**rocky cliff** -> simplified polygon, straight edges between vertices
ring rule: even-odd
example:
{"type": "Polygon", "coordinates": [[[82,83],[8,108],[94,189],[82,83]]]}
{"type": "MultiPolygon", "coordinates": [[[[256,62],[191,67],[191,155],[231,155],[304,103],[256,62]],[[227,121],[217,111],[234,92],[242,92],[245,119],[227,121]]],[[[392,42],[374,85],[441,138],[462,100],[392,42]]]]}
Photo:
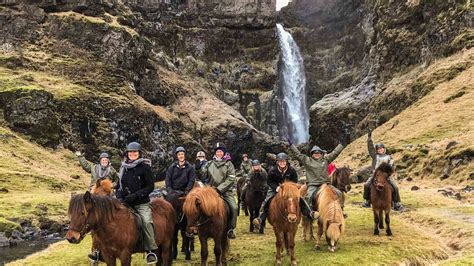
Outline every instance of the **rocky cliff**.
{"type": "Polygon", "coordinates": [[[338,136],[348,130],[353,137],[361,136],[367,127],[377,127],[425,95],[434,87],[431,81],[440,82],[451,79],[470,66],[472,62],[465,62],[448,69],[444,69],[430,77],[422,75],[402,77],[408,70],[419,68],[418,75],[436,59],[446,57],[464,49],[469,49],[473,44],[473,6],[471,1],[427,1],[419,0],[397,1],[361,1],[295,0],[281,12],[279,19],[291,28],[304,54],[311,108],[311,127],[310,131],[313,141],[327,148],[333,147],[337,142],[338,136]],[[398,78],[409,82],[395,93],[387,88],[398,78]]]}
{"type": "Polygon", "coordinates": [[[113,154],[115,163],[120,160],[121,151],[126,143],[133,140],[141,141],[153,161],[156,169],[161,171],[172,159],[174,146],[186,144],[192,154],[201,149],[210,151],[214,142],[225,142],[235,157],[244,152],[262,155],[275,144],[270,136],[260,131],[262,116],[260,106],[265,99],[262,95],[272,91],[276,78],[275,61],[278,53],[274,37],[274,1],[237,1],[232,5],[214,1],[148,1],[142,4],[132,1],[105,1],[10,1],[0,6],[1,44],[0,102],[3,116],[10,128],[28,135],[41,144],[52,147],[64,146],[68,148],[85,150],[88,158],[93,159],[99,151],[106,150],[113,154]]]}

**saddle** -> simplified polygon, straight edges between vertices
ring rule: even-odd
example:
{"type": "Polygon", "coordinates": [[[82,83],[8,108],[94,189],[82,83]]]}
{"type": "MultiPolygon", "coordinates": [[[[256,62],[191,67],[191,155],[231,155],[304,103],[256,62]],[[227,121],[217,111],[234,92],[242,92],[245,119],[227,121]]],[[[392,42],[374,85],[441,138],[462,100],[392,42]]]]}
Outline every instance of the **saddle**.
{"type": "MultiPolygon", "coordinates": [[[[315,202],[314,207],[317,212],[318,208],[318,195],[320,191],[318,188],[318,192],[314,193],[313,194],[310,199],[311,202],[315,202]]],[[[341,199],[344,201],[344,195],[339,189],[332,185],[327,185],[335,192],[339,199],[341,199]]],[[[340,203],[342,207],[344,204],[344,202],[341,202],[340,203]]]]}
{"type": "Polygon", "coordinates": [[[133,215],[135,219],[137,226],[137,232],[138,238],[134,248],[136,252],[137,251],[144,250],[145,245],[144,244],[145,237],[144,234],[143,225],[143,221],[141,217],[138,212],[131,207],[128,207],[133,215]]]}

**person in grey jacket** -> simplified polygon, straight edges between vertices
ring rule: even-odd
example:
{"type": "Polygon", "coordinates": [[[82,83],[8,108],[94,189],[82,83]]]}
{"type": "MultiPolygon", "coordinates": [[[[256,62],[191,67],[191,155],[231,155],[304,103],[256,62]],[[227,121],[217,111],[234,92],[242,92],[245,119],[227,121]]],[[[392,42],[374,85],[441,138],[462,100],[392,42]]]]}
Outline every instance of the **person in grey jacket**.
{"type": "MultiPolygon", "coordinates": [[[[368,138],[367,142],[369,155],[372,159],[372,166],[374,170],[378,168],[383,162],[387,163],[393,167],[394,162],[391,156],[386,153],[385,147],[383,143],[379,143],[374,145],[371,137],[372,131],[368,128],[368,138]]],[[[398,187],[394,181],[390,176],[387,180],[393,189],[393,193],[392,197],[394,202],[394,209],[399,211],[405,209],[401,203],[399,191],[398,187]]],[[[367,181],[364,185],[364,192],[363,197],[365,201],[362,206],[368,208],[370,207],[370,188],[374,178],[373,174],[367,181]]]]}

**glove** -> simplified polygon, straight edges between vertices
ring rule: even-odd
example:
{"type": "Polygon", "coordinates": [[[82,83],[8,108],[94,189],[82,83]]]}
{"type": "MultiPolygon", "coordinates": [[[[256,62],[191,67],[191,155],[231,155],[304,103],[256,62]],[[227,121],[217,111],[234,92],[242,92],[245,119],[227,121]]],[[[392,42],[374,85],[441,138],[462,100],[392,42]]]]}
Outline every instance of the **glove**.
{"type": "Polygon", "coordinates": [[[135,194],[131,194],[127,196],[126,196],[124,200],[126,203],[130,204],[134,202],[137,198],[137,195],[135,194]]]}
{"type": "Polygon", "coordinates": [[[373,131],[369,128],[367,128],[368,138],[371,138],[372,132],[373,131]]]}
{"type": "Polygon", "coordinates": [[[347,146],[350,142],[350,135],[347,131],[343,131],[345,132],[343,133],[340,140],[339,141],[342,146],[347,146]]]}
{"type": "Polygon", "coordinates": [[[77,151],[75,152],[76,156],[80,156],[83,154],[79,151],[77,151]]]}
{"type": "Polygon", "coordinates": [[[277,194],[278,193],[280,189],[280,187],[279,185],[276,189],[277,194]]]}

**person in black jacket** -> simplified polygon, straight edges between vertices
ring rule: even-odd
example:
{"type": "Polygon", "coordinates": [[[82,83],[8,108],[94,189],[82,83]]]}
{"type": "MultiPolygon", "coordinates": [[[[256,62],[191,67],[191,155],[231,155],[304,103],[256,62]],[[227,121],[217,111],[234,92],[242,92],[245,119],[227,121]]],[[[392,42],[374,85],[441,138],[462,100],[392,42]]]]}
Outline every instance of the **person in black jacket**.
{"type": "Polygon", "coordinates": [[[171,164],[167,171],[166,175],[165,184],[168,191],[175,191],[182,194],[188,194],[193,187],[196,176],[195,168],[186,160],[186,151],[183,147],[179,147],[174,150],[178,160],[171,164]]]}
{"type": "MultiPolygon", "coordinates": [[[[268,174],[268,188],[266,196],[261,208],[259,217],[254,219],[253,222],[254,225],[258,230],[265,220],[267,215],[271,200],[275,196],[278,191],[280,184],[286,181],[298,183],[298,178],[296,170],[289,164],[288,159],[288,155],[285,153],[280,153],[275,156],[276,161],[275,165],[271,168],[268,174]]],[[[310,218],[315,219],[318,217],[318,213],[312,211],[304,199],[300,197],[300,206],[303,214],[310,218]]]]}
{"type": "Polygon", "coordinates": [[[157,250],[158,248],[155,239],[152,216],[152,212],[149,195],[154,189],[154,183],[150,160],[142,158],[141,145],[136,142],[132,142],[127,145],[125,158],[121,165],[119,173],[119,181],[116,188],[116,197],[121,200],[136,211],[142,217],[142,228],[144,235],[144,245],[146,252],[146,260],[147,264],[157,263],[157,250]]]}

